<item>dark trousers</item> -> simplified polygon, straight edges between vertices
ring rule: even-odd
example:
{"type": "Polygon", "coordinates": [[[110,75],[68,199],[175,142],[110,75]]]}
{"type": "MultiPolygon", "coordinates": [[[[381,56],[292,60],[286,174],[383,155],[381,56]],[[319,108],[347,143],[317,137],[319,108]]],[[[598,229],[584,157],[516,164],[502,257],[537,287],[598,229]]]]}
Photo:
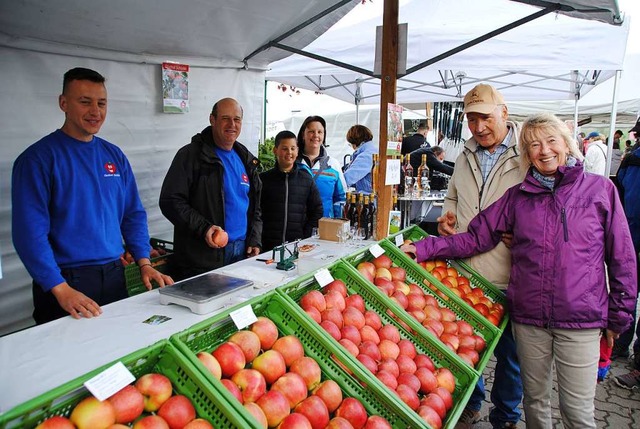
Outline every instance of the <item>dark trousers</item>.
{"type": "MultiPolygon", "coordinates": [[[[68,284],[74,289],[84,294],[101,306],[123,299],[128,297],[123,266],[120,259],[106,264],[63,269],[61,273],[68,284]]],[[[60,306],[56,298],[50,291],[44,292],[41,286],[33,281],[33,292],[34,308],[33,317],[37,325],[46,323],[68,315],[66,311],[60,306]]]]}
{"type": "MultiPolygon", "coordinates": [[[[633,354],[640,353],[640,323],[637,323],[637,313],[636,315],[637,301],[632,313],[633,317],[632,324],[625,332],[621,333],[619,338],[615,341],[615,348],[626,351],[628,350],[634,337],[634,333],[638,336],[633,346],[633,354]]],[[[638,277],[638,281],[640,284],[640,261],[639,254],[636,250],[637,273],[638,277]]],[[[640,299],[640,286],[638,289],[638,296],[640,299]]]]}

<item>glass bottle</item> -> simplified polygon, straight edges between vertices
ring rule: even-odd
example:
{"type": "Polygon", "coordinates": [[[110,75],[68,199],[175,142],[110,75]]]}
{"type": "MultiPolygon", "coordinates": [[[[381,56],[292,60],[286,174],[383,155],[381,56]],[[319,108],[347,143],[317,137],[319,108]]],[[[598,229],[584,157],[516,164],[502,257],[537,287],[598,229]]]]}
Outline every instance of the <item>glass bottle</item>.
{"type": "Polygon", "coordinates": [[[366,240],[369,239],[369,233],[371,229],[372,218],[371,217],[371,209],[370,204],[369,195],[365,195],[362,210],[360,216],[360,227],[363,231],[365,236],[361,238],[366,240]]]}
{"type": "Polygon", "coordinates": [[[404,177],[405,181],[405,185],[404,187],[406,196],[411,196],[413,192],[414,180],[414,175],[413,168],[410,162],[410,155],[406,155],[406,164],[404,177]]]}
{"type": "Polygon", "coordinates": [[[342,216],[343,219],[349,219],[349,215],[350,203],[351,194],[350,192],[346,192],[346,196],[345,203],[343,207],[343,211],[342,216]]]}
{"type": "Polygon", "coordinates": [[[397,195],[401,196],[404,195],[405,191],[405,171],[406,167],[404,164],[404,155],[400,155],[400,162],[401,160],[400,169],[400,183],[398,184],[397,191],[397,195]]]}
{"type": "Polygon", "coordinates": [[[421,196],[427,196],[430,190],[429,177],[429,169],[427,165],[427,155],[422,153],[422,160],[421,164],[418,169],[417,178],[418,186],[421,196]]]}
{"type": "Polygon", "coordinates": [[[356,227],[358,223],[357,212],[356,196],[355,193],[351,195],[351,199],[347,218],[349,220],[351,228],[352,227],[356,227]]]}
{"type": "Polygon", "coordinates": [[[371,177],[372,189],[372,193],[375,193],[376,191],[378,181],[379,167],[379,155],[377,154],[373,154],[372,157],[371,177]]]}

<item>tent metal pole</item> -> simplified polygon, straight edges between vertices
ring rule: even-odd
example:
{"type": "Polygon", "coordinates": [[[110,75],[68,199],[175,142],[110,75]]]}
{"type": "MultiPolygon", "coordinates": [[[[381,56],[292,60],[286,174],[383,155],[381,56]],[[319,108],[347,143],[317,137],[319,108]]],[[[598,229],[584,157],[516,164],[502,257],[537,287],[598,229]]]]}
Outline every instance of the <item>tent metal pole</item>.
{"type": "Polygon", "coordinates": [[[578,107],[579,95],[575,95],[574,108],[574,122],[573,133],[573,137],[577,142],[578,130],[578,107]]]}
{"type": "Polygon", "coordinates": [[[610,121],[610,128],[609,135],[608,139],[609,143],[607,146],[607,153],[605,169],[605,176],[608,176],[617,172],[610,172],[612,155],[613,149],[613,140],[616,126],[617,110],[617,104],[619,88],[618,82],[621,75],[621,70],[617,70],[615,75],[613,95],[611,114],[610,121]]]}

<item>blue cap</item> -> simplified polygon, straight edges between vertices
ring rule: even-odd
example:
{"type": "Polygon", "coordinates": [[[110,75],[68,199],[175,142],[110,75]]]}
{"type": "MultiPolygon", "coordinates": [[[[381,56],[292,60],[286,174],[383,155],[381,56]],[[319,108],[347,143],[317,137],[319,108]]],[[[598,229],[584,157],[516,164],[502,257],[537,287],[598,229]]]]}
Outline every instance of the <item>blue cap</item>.
{"type": "Polygon", "coordinates": [[[599,136],[599,133],[595,131],[590,133],[589,133],[587,137],[587,139],[591,139],[591,138],[599,136]]]}

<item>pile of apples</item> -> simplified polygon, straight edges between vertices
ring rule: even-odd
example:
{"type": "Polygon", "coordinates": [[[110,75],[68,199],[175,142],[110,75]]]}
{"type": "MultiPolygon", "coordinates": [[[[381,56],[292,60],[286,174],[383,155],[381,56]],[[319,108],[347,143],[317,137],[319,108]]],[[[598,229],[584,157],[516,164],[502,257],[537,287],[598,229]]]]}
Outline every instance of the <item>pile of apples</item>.
{"type": "Polygon", "coordinates": [[[390,258],[384,254],[372,260],[359,263],[357,267],[358,271],[381,291],[388,296],[433,334],[442,342],[472,367],[476,366],[486,345],[484,338],[475,334],[473,328],[468,322],[458,319],[457,315],[449,308],[441,307],[435,297],[426,293],[418,284],[406,284],[406,271],[400,267],[393,266],[390,258]]]}
{"type": "Polygon", "coordinates": [[[131,423],[133,429],[213,429],[212,425],[206,420],[197,417],[195,409],[190,400],[182,395],[174,395],[172,383],[165,375],[158,373],[149,373],[138,378],[134,385],[128,385],[103,402],[93,396],[89,396],[80,401],[73,409],[68,419],[61,416],[54,416],[41,423],[36,429],[129,429],[131,423]]]}
{"type": "Polygon", "coordinates": [[[499,303],[495,303],[486,296],[481,288],[475,288],[471,287],[468,279],[460,274],[454,267],[448,267],[446,261],[440,260],[428,260],[417,263],[429,272],[444,285],[448,287],[453,293],[460,297],[495,326],[499,326],[504,314],[504,309],[503,305],[499,303]]]}
{"type": "Polygon", "coordinates": [[[418,354],[414,344],[406,338],[402,338],[397,327],[392,324],[383,324],[379,315],[371,310],[367,310],[362,296],[358,294],[349,294],[345,283],[337,278],[321,290],[312,290],[303,295],[298,302],[301,308],[384,384],[397,394],[399,398],[415,411],[433,428],[440,428],[448,410],[454,405],[452,395],[456,385],[455,377],[448,368],[436,368],[431,359],[425,354],[418,354]]]}
{"type": "Polygon", "coordinates": [[[205,366],[264,428],[293,429],[362,429],[388,429],[392,427],[382,416],[368,416],[365,407],[358,399],[350,397],[344,398],[339,384],[330,379],[322,380],[321,368],[315,360],[305,355],[303,345],[297,337],[290,335],[279,337],[277,326],[267,317],[259,317],[248,329],[237,331],[210,353],[202,351],[196,355],[205,366]]]}

